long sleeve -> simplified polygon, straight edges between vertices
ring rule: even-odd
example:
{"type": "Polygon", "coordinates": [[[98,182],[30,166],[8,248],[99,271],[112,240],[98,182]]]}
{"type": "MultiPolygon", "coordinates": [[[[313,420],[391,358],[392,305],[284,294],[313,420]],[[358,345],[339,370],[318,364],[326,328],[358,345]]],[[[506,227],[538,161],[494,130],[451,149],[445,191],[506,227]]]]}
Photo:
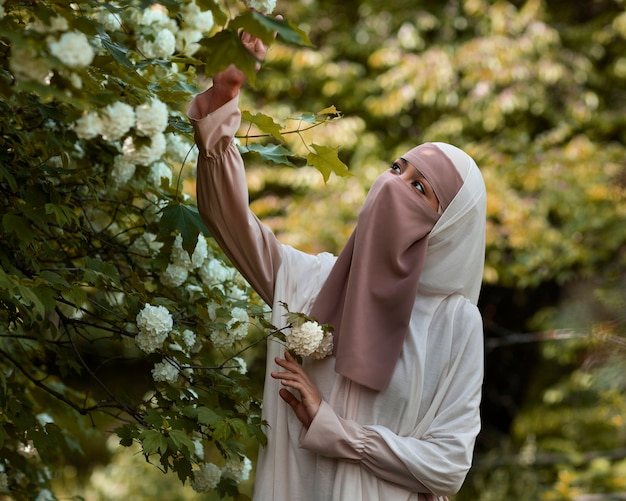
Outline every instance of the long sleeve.
{"type": "Polygon", "coordinates": [[[304,429],[300,439],[300,447],[324,456],[359,463],[365,468],[381,479],[400,485],[414,492],[428,493],[430,492],[420,481],[415,478],[398,456],[394,454],[380,434],[370,427],[361,425],[353,420],[344,419],[338,416],[329,404],[323,401],[308,431],[304,429]]]}
{"type": "Polygon", "coordinates": [[[329,404],[323,402],[309,429],[302,432],[300,446],[321,455],[359,463],[377,477],[400,485],[414,492],[433,493],[442,496],[458,492],[471,465],[474,443],[480,427],[479,407],[483,374],[483,348],[481,319],[477,310],[461,308],[456,314],[454,323],[464,330],[464,335],[455,339],[447,366],[443,370],[435,402],[430,405],[433,414],[424,418],[428,423],[426,429],[414,436],[400,436],[382,425],[364,425],[338,416],[329,404]]]}
{"type": "Polygon", "coordinates": [[[234,136],[240,125],[241,114],[238,108],[238,96],[203,117],[199,99],[210,100],[211,88],[201,96],[196,96],[188,108],[187,114],[194,128],[196,143],[199,149],[197,172],[197,201],[199,212],[214,238],[235,266],[268,304],[272,304],[275,278],[282,259],[282,247],[271,230],[262,224],[258,218],[249,210],[249,200],[243,161],[234,141],[234,136]]]}

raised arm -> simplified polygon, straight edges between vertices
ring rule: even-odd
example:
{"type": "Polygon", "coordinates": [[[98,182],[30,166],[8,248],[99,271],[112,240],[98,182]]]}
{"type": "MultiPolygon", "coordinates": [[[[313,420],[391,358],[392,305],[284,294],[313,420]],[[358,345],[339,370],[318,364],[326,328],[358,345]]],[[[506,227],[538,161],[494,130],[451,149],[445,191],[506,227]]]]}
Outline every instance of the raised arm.
{"type": "MultiPolygon", "coordinates": [[[[197,173],[197,201],[199,211],[212,235],[236,267],[265,301],[272,305],[274,290],[274,280],[282,259],[282,247],[273,234],[249,209],[249,200],[243,160],[234,142],[234,136],[239,127],[241,114],[238,108],[239,92],[246,80],[245,74],[233,65],[213,77],[213,87],[194,98],[187,111],[195,132],[195,140],[199,150],[197,173]]],[[[260,61],[264,58],[267,47],[259,40],[244,32],[241,40],[260,61]]]]}

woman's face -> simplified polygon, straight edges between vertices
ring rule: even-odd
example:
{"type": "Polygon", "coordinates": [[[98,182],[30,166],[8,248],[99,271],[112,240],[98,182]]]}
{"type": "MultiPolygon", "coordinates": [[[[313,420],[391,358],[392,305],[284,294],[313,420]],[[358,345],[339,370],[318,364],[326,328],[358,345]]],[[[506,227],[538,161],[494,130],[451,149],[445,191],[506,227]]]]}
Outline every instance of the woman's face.
{"type": "Polygon", "coordinates": [[[439,207],[439,201],[432,187],[428,181],[417,168],[403,158],[399,158],[391,165],[391,171],[400,176],[403,181],[416,192],[416,196],[421,196],[433,210],[438,211],[439,207]]]}

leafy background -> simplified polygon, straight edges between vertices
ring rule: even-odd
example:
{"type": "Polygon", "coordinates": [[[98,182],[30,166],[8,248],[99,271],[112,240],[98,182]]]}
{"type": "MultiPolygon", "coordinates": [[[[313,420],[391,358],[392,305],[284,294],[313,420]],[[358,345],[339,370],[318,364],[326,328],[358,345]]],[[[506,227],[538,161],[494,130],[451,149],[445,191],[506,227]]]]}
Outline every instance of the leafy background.
{"type": "MultiPolygon", "coordinates": [[[[422,141],[447,141],[463,147],[480,165],[488,188],[487,260],[480,308],[485,322],[487,363],[481,431],[474,466],[456,500],[576,500],[617,499],[626,495],[626,447],[624,354],[626,170],[626,4],[622,1],[449,1],[279,2],[275,10],[286,22],[264,17],[235,2],[195,1],[199,9],[212,12],[215,25],[193,53],[181,49],[167,58],[148,58],[138,50],[139,41],[156,37],[137,21],[137,14],[158,2],[32,2],[5,0],[0,27],[1,150],[0,179],[2,205],[0,375],[0,456],[13,499],[33,499],[45,489],[64,497],[96,499],[184,499],[243,498],[251,494],[252,480],[237,483],[225,476],[214,494],[197,494],[188,486],[192,470],[204,460],[219,464],[240,453],[254,459],[262,434],[259,412],[264,337],[272,329],[264,321],[264,304],[253,295],[238,299],[224,291],[245,285],[235,276],[221,287],[204,285],[197,269],[182,287],[164,286],[162,275],[172,257],[175,234],[181,233],[190,254],[203,227],[194,208],[193,152],[186,161],[166,152],[161,159],[173,168],[172,181],[150,182],[150,166],[141,164],[123,187],[113,184],[110,171],[121,146],[101,138],[78,138],[72,125],[84,113],[120,101],[135,107],[156,96],[169,107],[168,133],[191,146],[190,130],[182,113],[192,94],[211,84],[207,76],[235,60],[253,80],[240,99],[245,118],[238,139],[247,161],[252,207],[284,242],[312,252],[341,250],[370,184],[392,159],[422,141]],[[182,378],[175,384],[155,383],[150,373],[154,363],[179,354],[167,350],[147,356],[134,347],[135,317],[146,302],[166,306],[174,315],[176,328],[193,328],[203,348],[184,362],[196,368],[199,402],[182,378]],[[50,53],[48,42],[56,16],[103,46],[87,68],[70,69],[50,53]],[[211,347],[210,334],[224,327],[234,307],[245,307],[254,323],[245,342],[226,352],[211,347]],[[237,32],[242,26],[269,41],[275,29],[280,33],[259,75],[238,42],[237,32]],[[10,58],[20,50],[30,55],[43,77],[20,77],[10,58]],[[149,232],[163,245],[152,256],[131,246],[149,232]],[[121,17],[119,28],[107,29],[97,14],[104,9],[121,17]],[[227,368],[235,353],[245,357],[249,370],[245,376],[227,368]],[[207,308],[219,304],[222,318],[212,319],[207,308]],[[197,440],[204,444],[203,458],[192,452],[197,440]]],[[[189,3],[161,1],[169,16],[183,30],[189,3]]],[[[210,256],[228,264],[208,237],[210,256]]]]}

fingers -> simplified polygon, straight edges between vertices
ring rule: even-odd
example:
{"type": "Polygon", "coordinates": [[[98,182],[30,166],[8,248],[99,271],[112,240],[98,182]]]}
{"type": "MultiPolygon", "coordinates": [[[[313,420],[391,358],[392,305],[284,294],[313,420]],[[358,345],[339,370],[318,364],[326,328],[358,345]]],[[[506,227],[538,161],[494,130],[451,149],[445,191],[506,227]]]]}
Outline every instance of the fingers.
{"type": "Polygon", "coordinates": [[[300,403],[300,402],[291,392],[286,389],[280,389],[279,394],[284,401],[288,404],[295,410],[300,403]]]}
{"type": "Polygon", "coordinates": [[[275,358],[275,362],[281,367],[291,372],[302,374],[305,374],[301,366],[287,350],[285,353],[285,360],[278,357],[275,358]]]}

